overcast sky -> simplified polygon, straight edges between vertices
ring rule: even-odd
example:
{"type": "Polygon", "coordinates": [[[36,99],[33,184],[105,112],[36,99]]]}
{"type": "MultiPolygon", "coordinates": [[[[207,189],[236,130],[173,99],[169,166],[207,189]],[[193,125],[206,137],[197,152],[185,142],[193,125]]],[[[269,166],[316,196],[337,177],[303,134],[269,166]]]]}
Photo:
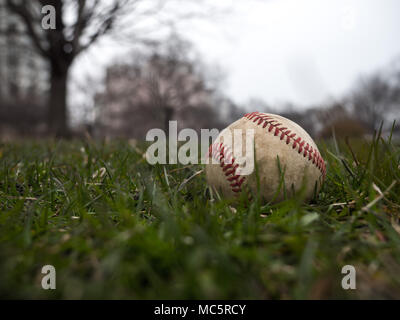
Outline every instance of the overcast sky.
{"type": "MultiPolygon", "coordinates": [[[[351,88],[359,76],[386,66],[397,57],[400,57],[400,0],[259,0],[235,1],[224,0],[224,4],[232,2],[233,12],[218,21],[206,22],[186,23],[181,32],[184,36],[191,40],[206,62],[219,65],[225,70],[227,78],[223,88],[226,94],[238,103],[244,103],[251,98],[260,98],[272,105],[278,105],[285,102],[291,102],[305,106],[320,102],[329,97],[339,96],[351,88]]],[[[96,47],[79,59],[73,72],[78,77],[87,73],[95,75],[100,74],[103,67],[124,50],[117,45],[110,47],[108,43],[96,47]]]]}

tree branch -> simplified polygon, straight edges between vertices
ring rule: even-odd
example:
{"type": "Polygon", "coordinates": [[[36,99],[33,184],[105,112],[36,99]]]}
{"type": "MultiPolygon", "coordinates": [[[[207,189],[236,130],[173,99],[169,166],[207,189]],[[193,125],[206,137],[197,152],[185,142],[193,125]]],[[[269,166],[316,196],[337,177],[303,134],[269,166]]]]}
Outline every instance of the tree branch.
{"type": "Polygon", "coordinates": [[[6,0],[6,4],[7,8],[20,17],[23,21],[26,27],[28,34],[32,40],[34,45],[41,55],[45,57],[49,57],[50,55],[49,51],[44,47],[38,34],[33,24],[34,19],[30,12],[25,4],[18,4],[11,0],[6,0]]]}
{"type": "MultiPolygon", "coordinates": [[[[92,45],[102,36],[108,33],[113,29],[114,23],[118,16],[131,0],[117,0],[103,15],[103,13],[96,17],[101,22],[97,27],[96,31],[90,35],[88,41],[84,44],[79,44],[79,41],[83,33],[84,29],[80,30],[80,34],[76,33],[77,38],[74,39],[77,46],[76,49],[76,55],[86,50],[92,45]]],[[[98,1],[96,1],[92,8],[87,11],[92,12],[91,16],[86,17],[86,28],[89,24],[90,20],[96,19],[93,15],[94,10],[98,3],[98,1]]]]}

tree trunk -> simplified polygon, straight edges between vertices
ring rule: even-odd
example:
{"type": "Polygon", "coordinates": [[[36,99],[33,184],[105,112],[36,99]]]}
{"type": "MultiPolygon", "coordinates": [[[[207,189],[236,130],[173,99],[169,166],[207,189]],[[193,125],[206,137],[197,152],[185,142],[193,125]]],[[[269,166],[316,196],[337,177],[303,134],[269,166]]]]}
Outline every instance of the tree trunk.
{"type": "Polygon", "coordinates": [[[169,122],[173,120],[172,119],[174,114],[174,108],[169,106],[165,106],[164,109],[164,130],[168,137],[169,133],[169,122]]]}
{"type": "Polygon", "coordinates": [[[48,127],[50,134],[56,137],[67,138],[70,133],[68,127],[67,100],[67,84],[69,67],[60,68],[52,64],[51,67],[51,83],[50,94],[48,102],[48,127]]]}

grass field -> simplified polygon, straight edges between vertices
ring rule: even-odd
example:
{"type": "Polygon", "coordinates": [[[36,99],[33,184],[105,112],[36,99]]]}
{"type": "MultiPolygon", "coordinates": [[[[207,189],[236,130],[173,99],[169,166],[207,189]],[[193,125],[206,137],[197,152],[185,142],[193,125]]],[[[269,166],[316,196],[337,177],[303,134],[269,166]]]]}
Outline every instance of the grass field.
{"type": "Polygon", "coordinates": [[[25,142],[0,144],[0,298],[127,299],[263,299],[400,298],[400,147],[389,138],[359,141],[320,143],[320,150],[327,164],[327,178],[319,197],[311,204],[302,204],[299,199],[293,199],[274,205],[259,205],[257,201],[240,203],[235,209],[221,199],[212,197],[206,185],[202,165],[184,166],[177,165],[149,166],[143,156],[145,146],[132,146],[125,142],[104,143],[86,142],[25,142]],[[41,289],[41,267],[48,264],[54,265],[57,272],[57,290],[41,289]],[[342,290],[342,267],[349,264],[357,269],[357,290],[342,290]]]}

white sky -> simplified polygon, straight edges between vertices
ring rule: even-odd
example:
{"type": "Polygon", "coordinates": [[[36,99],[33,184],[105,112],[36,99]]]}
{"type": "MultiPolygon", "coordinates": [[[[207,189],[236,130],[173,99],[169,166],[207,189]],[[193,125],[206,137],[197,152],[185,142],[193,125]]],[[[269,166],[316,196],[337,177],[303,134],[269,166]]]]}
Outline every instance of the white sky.
{"type": "MultiPolygon", "coordinates": [[[[321,102],[328,97],[341,95],[350,89],[360,75],[385,67],[395,58],[400,56],[400,0],[238,0],[224,0],[224,3],[233,3],[233,13],[225,16],[218,21],[202,21],[194,23],[186,23],[179,31],[193,43],[206,62],[219,65],[226,71],[227,79],[223,88],[226,94],[238,103],[245,103],[251,98],[261,98],[273,106],[285,102],[291,102],[305,106],[321,102]]],[[[96,47],[80,58],[74,69],[74,74],[78,77],[87,73],[98,75],[105,66],[127,49],[114,44],[111,48],[109,42],[96,47]]]]}

